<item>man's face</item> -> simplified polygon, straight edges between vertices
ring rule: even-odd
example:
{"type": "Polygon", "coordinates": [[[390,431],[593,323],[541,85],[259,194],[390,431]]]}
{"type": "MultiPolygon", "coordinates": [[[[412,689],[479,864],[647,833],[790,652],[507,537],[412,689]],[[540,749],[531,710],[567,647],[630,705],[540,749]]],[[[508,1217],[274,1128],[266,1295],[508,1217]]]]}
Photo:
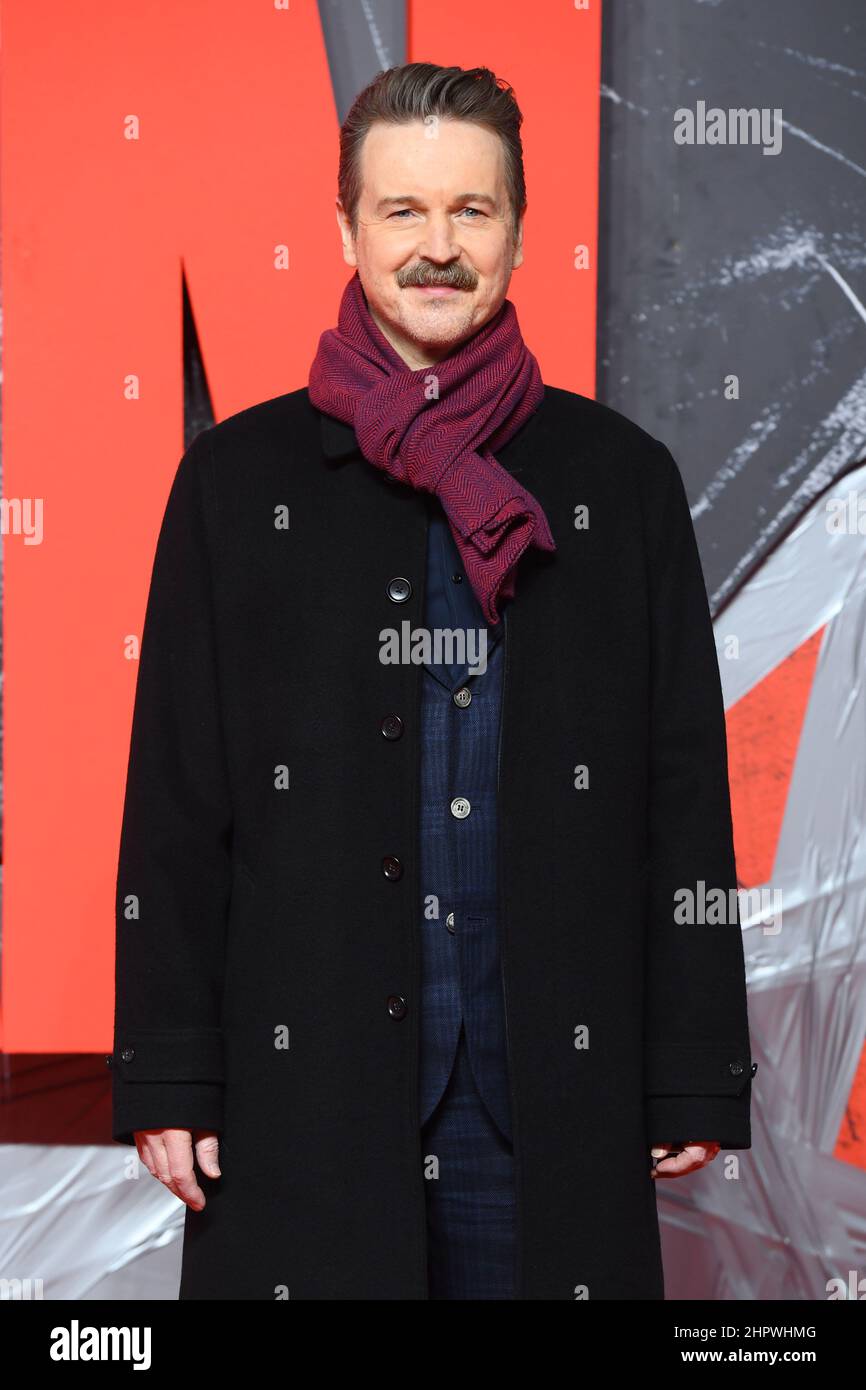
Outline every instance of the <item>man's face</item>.
{"type": "Polygon", "coordinates": [[[445,357],[495,315],[507,295],[512,269],[522,263],[522,218],[514,240],[500,137],[470,122],[435,119],[394,126],[377,121],[367,133],[361,152],[362,191],[358,209],[358,231],[355,239],[338,199],[337,213],[346,263],[356,267],[374,320],[393,347],[413,369],[429,366],[445,357]]]}

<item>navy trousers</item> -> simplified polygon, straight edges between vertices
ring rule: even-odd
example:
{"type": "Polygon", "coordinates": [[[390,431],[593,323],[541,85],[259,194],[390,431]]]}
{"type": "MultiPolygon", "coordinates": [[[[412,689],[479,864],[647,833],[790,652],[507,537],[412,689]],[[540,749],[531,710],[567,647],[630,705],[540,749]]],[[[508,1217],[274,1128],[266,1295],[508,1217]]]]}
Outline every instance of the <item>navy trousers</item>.
{"type": "Polygon", "coordinates": [[[515,1224],[514,1149],[495,1124],[477,1090],[469,1062],[464,1030],[462,1026],[454,1066],[445,1091],[422,1131],[427,1217],[429,1298],[453,1300],[502,1300],[514,1298],[515,1224]]]}

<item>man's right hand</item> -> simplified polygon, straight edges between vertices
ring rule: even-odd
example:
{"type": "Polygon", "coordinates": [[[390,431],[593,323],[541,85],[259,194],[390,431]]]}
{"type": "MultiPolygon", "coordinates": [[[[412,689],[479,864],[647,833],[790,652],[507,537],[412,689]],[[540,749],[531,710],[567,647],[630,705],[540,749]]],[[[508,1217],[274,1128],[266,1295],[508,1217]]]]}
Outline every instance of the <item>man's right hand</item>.
{"type": "Polygon", "coordinates": [[[193,1210],[201,1211],[207,1202],[196,1177],[193,1161],[193,1142],[195,1146],[195,1158],[205,1175],[216,1178],[221,1175],[218,1160],[218,1131],[168,1128],[135,1131],[134,1136],[140,1159],[150,1173],[193,1210]]]}

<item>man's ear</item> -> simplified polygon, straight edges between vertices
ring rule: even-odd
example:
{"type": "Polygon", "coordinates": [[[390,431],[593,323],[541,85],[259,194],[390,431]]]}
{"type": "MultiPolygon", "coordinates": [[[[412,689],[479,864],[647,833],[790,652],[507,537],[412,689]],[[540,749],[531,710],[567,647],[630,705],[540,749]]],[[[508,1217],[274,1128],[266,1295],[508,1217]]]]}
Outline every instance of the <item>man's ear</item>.
{"type": "Polygon", "coordinates": [[[513,256],[512,268],[517,268],[523,263],[523,231],[525,208],[517,223],[517,228],[513,256]]]}
{"type": "Polygon", "coordinates": [[[357,260],[350,222],[344,210],[339,196],[336,201],[336,215],[342,243],[344,259],[347,264],[353,267],[357,267],[357,260]]]}

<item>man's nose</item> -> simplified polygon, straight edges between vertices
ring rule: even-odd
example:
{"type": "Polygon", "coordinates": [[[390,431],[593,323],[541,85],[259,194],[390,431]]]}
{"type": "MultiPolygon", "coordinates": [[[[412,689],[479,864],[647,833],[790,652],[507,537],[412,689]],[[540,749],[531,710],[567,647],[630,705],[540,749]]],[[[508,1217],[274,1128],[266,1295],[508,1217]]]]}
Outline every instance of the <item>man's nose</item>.
{"type": "Polygon", "coordinates": [[[456,238],[454,225],[448,214],[429,214],[423,229],[417,251],[428,259],[440,263],[446,263],[458,257],[460,253],[460,247],[456,238]]]}

